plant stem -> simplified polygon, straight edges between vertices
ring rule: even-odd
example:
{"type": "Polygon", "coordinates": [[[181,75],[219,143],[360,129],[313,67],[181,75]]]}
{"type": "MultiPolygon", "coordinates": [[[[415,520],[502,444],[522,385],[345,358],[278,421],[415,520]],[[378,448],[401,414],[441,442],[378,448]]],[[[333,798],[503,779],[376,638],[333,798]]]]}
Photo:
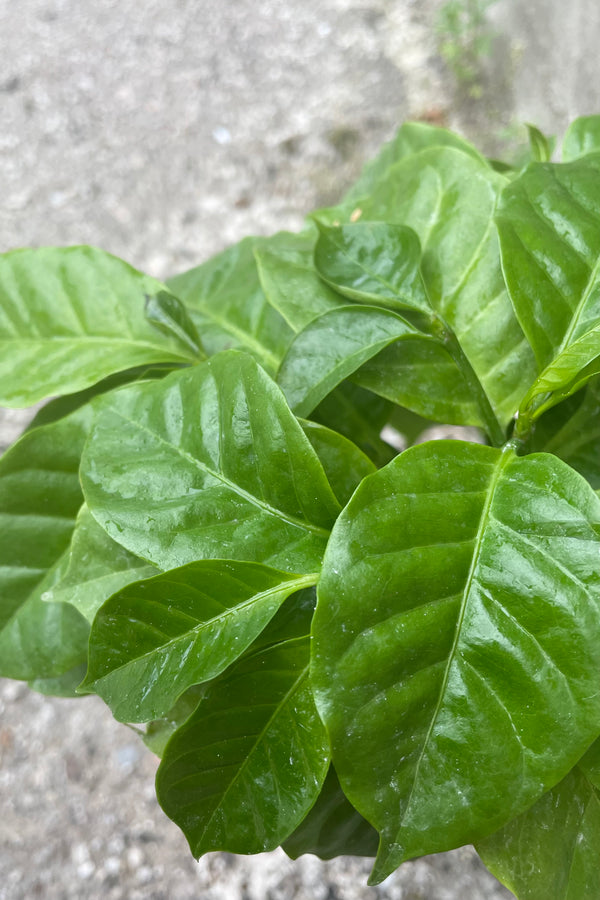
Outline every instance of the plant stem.
{"type": "Polygon", "coordinates": [[[478,377],[465,354],[454,332],[446,322],[438,314],[438,332],[442,338],[446,348],[460,370],[477,403],[482,422],[486,429],[489,438],[494,446],[501,447],[505,444],[506,438],[504,430],[500,424],[491,406],[486,393],[478,377]]]}

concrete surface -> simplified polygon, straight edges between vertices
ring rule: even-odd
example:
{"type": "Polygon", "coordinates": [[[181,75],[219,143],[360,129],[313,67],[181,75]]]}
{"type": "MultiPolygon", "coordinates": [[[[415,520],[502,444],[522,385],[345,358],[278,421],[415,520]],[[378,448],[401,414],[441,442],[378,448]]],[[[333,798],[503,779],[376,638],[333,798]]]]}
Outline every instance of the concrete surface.
{"type": "MultiPolygon", "coordinates": [[[[491,12],[498,34],[491,59],[483,61],[485,94],[480,102],[467,102],[437,56],[433,22],[442,0],[178,0],[169,3],[121,0],[0,0],[0,250],[24,245],[94,243],[161,277],[191,266],[245,234],[297,227],[307,209],[334,200],[367,158],[405,117],[452,123],[495,144],[516,115],[534,121],[551,131],[563,129],[568,117],[600,108],[597,45],[600,12],[590,0],[573,0],[568,9],[557,2],[500,0],[491,12]]],[[[46,699],[6,681],[0,687],[0,900],[79,898],[121,900],[236,900],[393,898],[400,900],[498,900],[509,896],[466,849],[407,864],[378,890],[364,887],[368,864],[350,859],[323,864],[310,857],[293,864],[279,853],[247,860],[217,854],[195,864],[180,833],[157,808],[153,788],[154,760],[94,697],[76,701],[46,699]]],[[[0,414],[0,447],[14,439],[24,421],[19,413],[0,414]]]]}

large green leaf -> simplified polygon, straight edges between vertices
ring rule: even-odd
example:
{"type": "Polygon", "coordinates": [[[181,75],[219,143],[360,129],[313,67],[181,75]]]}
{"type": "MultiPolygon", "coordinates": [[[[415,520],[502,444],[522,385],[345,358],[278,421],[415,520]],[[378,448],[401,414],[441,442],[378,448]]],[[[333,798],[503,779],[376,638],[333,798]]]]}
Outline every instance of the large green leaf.
{"type": "Polygon", "coordinates": [[[519,458],[509,446],[503,450],[455,441],[438,441],[412,448],[362,483],[336,523],[325,556],[314,623],[313,678],[318,705],[332,740],[334,764],[347,798],[381,833],[380,851],[373,878],[379,882],[405,859],[458,846],[484,836],[523,811],[566,774],[600,731],[600,695],[596,686],[600,652],[599,500],[588,484],[566,464],[546,453],[519,458]]]}
{"type": "Polygon", "coordinates": [[[521,900],[597,900],[600,893],[600,740],[595,742],[582,760],[564,779],[523,814],[477,845],[477,849],[488,868],[521,900]]]}
{"type": "Polygon", "coordinates": [[[332,524],[340,510],[318,458],[278,388],[250,356],[231,350],[193,368],[177,372],[158,382],[132,386],[106,396],[82,460],[81,475],[86,500],[95,518],[111,537],[133,553],[166,570],[200,559],[223,558],[257,561],[292,572],[317,571],[332,524]]]}
{"type": "Polygon", "coordinates": [[[282,232],[257,244],[255,255],[261,284],[267,300],[282,316],[294,332],[298,332],[312,320],[323,313],[344,303],[341,297],[320,279],[313,260],[317,230],[314,226],[298,235],[282,232]]]}
{"type": "MultiPolygon", "coordinates": [[[[311,323],[296,336],[282,362],[277,378],[290,406],[297,415],[306,416],[341,382],[384,348],[394,343],[420,334],[409,322],[390,310],[358,305],[344,306],[325,313],[311,323]]],[[[424,343],[431,339],[422,334],[421,339],[424,343]]]]}
{"type": "Polygon", "coordinates": [[[261,286],[254,256],[254,248],[260,245],[260,239],[247,238],[214,257],[202,265],[168,280],[169,288],[184,302],[201,338],[204,350],[210,356],[227,349],[241,349],[251,354],[270,372],[275,372],[293,333],[277,310],[268,303],[261,286]]]}
{"type": "Polygon", "coordinates": [[[71,247],[11,251],[0,257],[0,403],[6,406],[28,406],[48,396],[75,392],[91,385],[114,372],[143,364],[198,359],[185,342],[163,334],[146,319],[144,312],[146,298],[155,296],[165,289],[161,283],[140,273],[119,259],[91,247],[71,247]]]}
{"type": "MultiPolygon", "coordinates": [[[[422,270],[431,304],[450,326],[475,373],[501,425],[505,425],[513,415],[536,372],[532,353],[512,310],[501,272],[497,237],[493,217],[499,191],[506,183],[506,179],[479,160],[455,149],[448,147],[425,150],[397,163],[390,171],[385,183],[361,203],[362,219],[402,224],[413,229],[419,237],[423,253],[422,270]]],[[[421,393],[427,389],[421,382],[418,386],[421,393]]]]}
{"type": "Polygon", "coordinates": [[[485,164],[484,159],[474,146],[458,135],[445,129],[418,122],[409,122],[402,125],[393,139],[384,145],[376,157],[367,163],[360,177],[344,198],[344,204],[355,206],[360,203],[361,198],[368,196],[377,188],[382,187],[393,181],[392,170],[396,163],[423,150],[434,147],[451,147],[461,151],[485,164]]]}
{"type": "Polygon", "coordinates": [[[341,855],[346,855],[374,857],[377,853],[378,835],[371,825],[355,810],[344,795],[334,770],[331,766],[321,792],[315,804],[306,817],[288,839],[282,845],[285,851],[293,860],[306,853],[312,853],[323,859],[328,860],[341,855]]]}
{"type": "Polygon", "coordinates": [[[574,120],[568,128],[563,141],[562,152],[563,161],[569,162],[586,155],[600,151],[600,115],[595,115],[580,117],[574,120]]]}
{"type": "Polygon", "coordinates": [[[144,722],[164,716],[188,687],[215,678],[245,651],[265,627],[289,595],[316,583],[319,575],[293,576],[253,563],[216,560],[203,560],[130,585],[111,597],[98,612],[91,629],[88,673],[81,690],[100,694],[119,721],[144,722]]]}
{"type": "Polygon", "coordinates": [[[409,309],[424,312],[429,319],[432,312],[420,271],[421,249],[419,239],[413,230],[404,226],[381,223],[357,223],[336,227],[320,226],[320,232],[315,249],[315,266],[324,281],[345,296],[363,303],[371,302],[399,310],[409,309]]]}
{"type": "MultiPolygon", "coordinates": [[[[214,849],[249,854],[273,849],[293,832],[317,799],[329,765],[329,747],[326,732],[317,714],[308,675],[311,607],[302,610],[302,633],[298,636],[296,628],[280,628],[276,617],[260,643],[210,685],[197,710],[168,742],[157,775],[157,796],[164,811],[183,829],[195,857],[214,849]]],[[[285,604],[281,611],[284,620],[289,617],[285,604]]]]}
{"type": "Polygon", "coordinates": [[[533,164],[503,192],[497,216],[505,277],[517,315],[543,370],[528,392],[521,405],[524,411],[529,407],[537,416],[549,405],[569,395],[600,369],[600,216],[597,209],[600,199],[600,153],[568,164],[533,164]]]}
{"type": "Polygon", "coordinates": [[[64,574],[52,588],[44,591],[42,599],[47,602],[70,603],[91,623],[100,607],[110,596],[130,583],[150,577],[158,573],[156,567],[135,556],[113,540],[92,516],[84,503],[79,513],[68,553],[68,560],[64,574]]]}
{"type": "Polygon", "coordinates": [[[83,499],[77,475],[82,447],[91,423],[92,410],[87,406],[59,422],[29,431],[0,459],[0,523],[2,534],[0,545],[0,672],[3,676],[26,680],[55,677],[85,659],[88,626],[74,608],[63,604],[44,604],[39,595],[61,575],[66,562],[65,556],[75,524],[76,516],[83,499]]]}

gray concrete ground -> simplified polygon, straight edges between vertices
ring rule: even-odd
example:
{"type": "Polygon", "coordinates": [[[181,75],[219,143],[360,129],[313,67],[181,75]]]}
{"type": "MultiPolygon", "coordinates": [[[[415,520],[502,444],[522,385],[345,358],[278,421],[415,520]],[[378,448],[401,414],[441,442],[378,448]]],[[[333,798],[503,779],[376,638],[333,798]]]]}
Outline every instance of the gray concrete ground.
{"type": "MultiPolygon", "coordinates": [[[[591,0],[573,0],[566,18],[563,3],[500,1],[491,13],[499,33],[490,57],[482,60],[483,100],[469,103],[438,58],[433,25],[442,0],[176,0],[170,3],[111,0],[0,0],[0,250],[24,245],[94,243],[161,277],[191,266],[245,234],[297,227],[306,210],[334,199],[357,172],[363,160],[408,116],[455,124],[497,146],[515,114],[561,130],[570,116],[600,108],[597,53],[598,12],[591,0]]],[[[400,900],[496,900],[509,896],[466,849],[407,864],[380,889],[365,888],[367,864],[349,859],[323,864],[311,857],[293,864],[280,853],[245,860],[217,854],[195,864],[180,833],[157,808],[153,790],[154,761],[126,728],[116,724],[96,698],[73,701],[46,699],[7,681],[0,685],[0,900],[84,898],[120,900],[237,900],[394,898],[400,900]]],[[[0,414],[0,448],[14,438],[24,420],[17,413],[0,414]]]]}

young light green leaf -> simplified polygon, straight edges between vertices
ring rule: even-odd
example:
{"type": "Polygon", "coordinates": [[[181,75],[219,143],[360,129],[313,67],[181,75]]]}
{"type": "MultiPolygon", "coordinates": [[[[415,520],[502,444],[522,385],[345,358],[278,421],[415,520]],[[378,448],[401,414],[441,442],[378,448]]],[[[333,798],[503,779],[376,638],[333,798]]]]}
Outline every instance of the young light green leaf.
{"type": "Polygon", "coordinates": [[[600,275],[600,218],[598,214],[600,163],[600,153],[568,164],[533,164],[504,190],[498,210],[497,219],[506,281],[517,315],[543,370],[521,403],[521,410],[534,417],[551,404],[569,395],[600,369],[600,275]]]}
{"type": "Polygon", "coordinates": [[[422,334],[407,321],[392,311],[368,306],[353,305],[341,307],[324,314],[312,322],[296,336],[282,362],[277,378],[291,408],[298,416],[306,416],[338,385],[365,362],[396,341],[419,336],[424,343],[432,339],[422,334]]]}
{"type": "Polygon", "coordinates": [[[365,222],[334,227],[320,226],[315,249],[315,266],[322,279],[341,294],[351,299],[366,303],[370,302],[397,310],[410,309],[420,311],[430,319],[432,312],[420,271],[421,246],[418,237],[413,230],[404,226],[365,222]]]}
{"type": "MultiPolygon", "coordinates": [[[[362,221],[376,219],[411,227],[419,237],[422,249],[422,272],[431,304],[450,326],[502,427],[510,420],[536,373],[533,356],[513,311],[503,280],[493,217],[499,192],[507,180],[476,158],[448,147],[426,150],[395,164],[385,184],[362,203],[362,221]]],[[[426,387],[421,383],[417,388],[422,394],[426,387]]]]}
{"type": "Polygon", "coordinates": [[[535,126],[526,122],[530,148],[531,159],[536,162],[549,162],[552,155],[552,145],[555,139],[547,137],[535,126]]]}
{"type": "Polygon", "coordinates": [[[50,395],[73,393],[94,384],[112,373],[142,364],[195,359],[187,345],[174,337],[165,336],[144,317],[145,296],[155,296],[164,289],[160,282],[140,273],[116,257],[91,247],[70,247],[10,251],[0,256],[0,401],[4,406],[28,406],[50,395]]]}
{"type": "Polygon", "coordinates": [[[2,533],[0,545],[0,671],[3,676],[27,680],[57,676],[79,661],[77,648],[85,650],[87,639],[87,626],[75,609],[61,605],[49,608],[38,599],[45,579],[54,580],[57,564],[64,565],[63,555],[68,548],[77,513],[83,500],[77,475],[82,447],[91,423],[92,410],[86,407],[59,422],[29,431],[0,459],[0,522],[2,533]]]}
{"type": "Polygon", "coordinates": [[[318,570],[330,529],[340,509],[318,458],[276,385],[250,356],[231,350],[193,368],[176,372],[161,381],[128,387],[106,397],[82,458],[81,475],[85,496],[93,515],[112,538],[133,553],[165,570],[201,559],[221,558],[257,561],[292,572],[310,572],[318,570]]]}
{"type": "Polygon", "coordinates": [[[331,429],[310,420],[299,420],[301,427],[308,438],[320,461],[333,491],[341,507],[345,506],[349,499],[364,477],[374,472],[376,468],[369,458],[352,442],[342,435],[331,429]]]}
{"type": "Polygon", "coordinates": [[[327,860],[343,855],[374,857],[377,853],[378,836],[375,830],[352,806],[344,795],[333,767],[331,765],[324,784],[315,804],[303,821],[282,846],[288,856],[294,860],[307,853],[312,853],[322,859],[327,860]]]}
{"type": "Polygon", "coordinates": [[[192,354],[201,359],[205,358],[205,356],[197,330],[182,302],[166,291],[160,291],[155,296],[146,295],[145,311],[146,319],[161,331],[168,336],[174,336],[178,341],[187,346],[192,354]]]}
{"type": "Polygon", "coordinates": [[[344,305],[344,300],[321,280],[314,266],[314,252],[317,230],[314,226],[298,235],[283,232],[256,244],[255,255],[261,285],[268,301],[282,316],[294,332],[300,331],[312,320],[330,309],[344,305]]]}
{"type": "Polygon", "coordinates": [[[293,333],[277,310],[268,303],[261,286],[253,250],[260,245],[260,239],[247,238],[197,267],[170,279],[168,283],[170,290],[184,302],[201,338],[204,350],[209,357],[225,349],[241,349],[251,354],[271,373],[275,372],[293,333]]]}
{"type": "MultiPolygon", "coordinates": [[[[316,711],[308,675],[310,608],[304,616],[304,636],[277,634],[277,617],[273,620],[270,631],[262,637],[271,642],[256,646],[210,685],[195,714],[170,738],[157,773],[157,795],[163,810],[183,829],[195,857],[215,849],[246,854],[273,849],[293,832],[317,799],[329,765],[328,737],[316,711]]],[[[281,611],[287,617],[285,604],[281,611]]]]}
{"type": "Polygon", "coordinates": [[[565,778],[527,811],[507,824],[504,828],[477,844],[477,850],[489,870],[521,900],[596,900],[600,895],[600,868],[597,863],[600,844],[600,740],[597,740],[581,761],[565,778]]]}
{"type": "Polygon", "coordinates": [[[570,162],[591,153],[600,152],[600,116],[594,115],[576,118],[568,128],[563,141],[562,156],[564,162],[570,162]]]}
{"type": "Polygon", "coordinates": [[[293,576],[253,563],[217,560],[203,560],[127,586],[109,599],[98,612],[91,629],[88,673],[81,687],[83,692],[95,692],[103,698],[118,720],[126,722],[145,722],[164,716],[188,687],[215,678],[242,654],[263,630],[289,595],[316,583],[318,575],[293,576]]]}
{"type": "Polygon", "coordinates": [[[157,574],[158,569],[131,553],[110,538],[106,532],[96,521],[84,503],[78,515],[68,554],[68,563],[64,574],[51,589],[44,591],[40,598],[46,602],[71,603],[91,624],[98,610],[110,596],[127,585],[157,574]]]}
{"type": "Polygon", "coordinates": [[[336,523],[323,565],[314,624],[313,682],[319,710],[331,736],[335,768],[349,800],[382,834],[373,880],[378,883],[407,858],[456,847],[482,837],[522,812],[568,772],[600,730],[600,695],[596,687],[600,658],[600,583],[598,577],[600,502],[587,483],[567,465],[546,453],[519,458],[509,446],[503,450],[455,441],[438,441],[411,448],[378,473],[365,479],[336,523]]]}

